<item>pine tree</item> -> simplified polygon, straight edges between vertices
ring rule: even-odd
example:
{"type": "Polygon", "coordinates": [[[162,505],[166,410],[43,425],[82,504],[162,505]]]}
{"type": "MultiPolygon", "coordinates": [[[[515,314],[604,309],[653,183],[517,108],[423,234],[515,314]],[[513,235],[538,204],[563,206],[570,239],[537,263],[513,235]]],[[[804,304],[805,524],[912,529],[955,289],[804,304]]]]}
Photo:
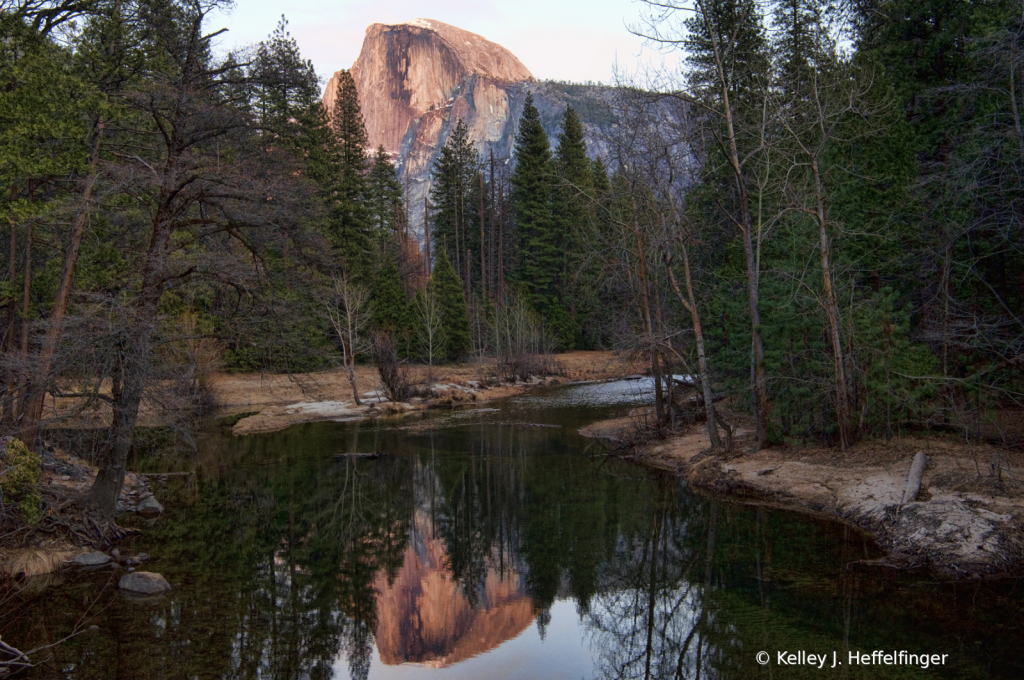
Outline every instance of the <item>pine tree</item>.
{"type": "Polygon", "coordinates": [[[710,115],[702,120],[704,145],[709,151],[702,172],[702,193],[707,203],[706,218],[738,228],[742,244],[751,339],[752,370],[742,372],[751,377],[759,448],[769,444],[772,410],[765,371],[765,352],[761,329],[759,253],[762,236],[754,217],[759,188],[756,181],[758,165],[764,158],[764,103],[768,93],[770,69],[769,53],[761,16],[755,0],[701,0],[694,15],[685,20],[688,79],[691,91],[710,115]],[[759,240],[755,246],[755,229],[759,240]]]}
{"type": "Polygon", "coordinates": [[[572,350],[581,342],[579,318],[576,314],[577,291],[571,284],[581,263],[581,236],[594,213],[588,207],[593,197],[593,170],[591,162],[587,156],[582,125],[576,112],[571,106],[566,108],[554,162],[557,183],[552,192],[552,213],[557,248],[561,255],[562,269],[557,278],[556,286],[562,293],[560,302],[566,313],[564,317],[568,323],[554,329],[558,335],[560,347],[565,350],[572,350]]]}
{"type": "Polygon", "coordinates": [[[777,0],[772,7],[772,21],[774,32],[772,44],[778,77],[784,92],[792,94],[804,92],[813,76],[813,70],[820,55],[819,43],[827,38],[817,0],[777,0]]]}
{"type": "Polygon", "coordinates": [[[463,283],[454,268],[446,250],[442,248],[438,253],[434,267],[432,279],[429,284],[430,292],[437,296],[445,324],[445,334],[447,339],[445,353],[447,359],[452,360],[464,357],[472,350],[472,337],[463,283]]]}
{"type": "Polygon", "coordinates": [[[548,138],[541,125],[539,113],[533,102],[532,94],[528,93],[516,138],[515,149],[516,166],[511,179],[512,189],[512,203],[519,243],[514,278],[526,291],[531,305],[546,321],[559,294],[557,283],[563,268],[551,211],[551,193],[553,165],[548,138]]]}
{"type": "Polygon", "coordinates": [[[282,16],[275,30],[268,38],[257,45],[255,58],[250,68],[246,81],[252,89],[251,95],[252,105],[264,134],[265,143],[272,143],[274,139],[284,136],[290,138],[299,134],[302,122],[299,117],[312,109],[319,100],[319,81],[311,60],[302,59],[297,43],[287,30],[287,20],[282,16]]]}
{"type": "Polygon", "coordinates": [[[375,329],[395,334],[401,341],[407,333],[409,324],[409,313],[408,306],[402,286],[398,266],[391,258],[387,258],[384,264],[376,275],[371,293],[371,321],[375,329]]]}
{"type": "Polygon", "coordinates": [[[726,89],[732,105],[739,113],[745,108],[757,109],[763,95],[766,76],[769,71],[768,45],[759,9],[754,0],[703,0],[700,10],[684,21],[688,31],[684,44],[687,54],[687,80],[693,93],[698,96],[720,104],[722,76],[726,82],[726,89]],[[717,58],[722,60],[722,70],[718,68],[717,58]]]}
{"type": "Polygon", "coordinates": [[[384,241],[398,236],[404,223],[405,213],[402,187],[397,178],[395,167],[388,153],[381,144],[374,155],[367,179],[367,198],[373,234],[378,241],[384,241]]]}
{"type": "Polygon", "coordinates": [[[331,231],[340,250],[343,265],[357,277],[364,276],[368,268],[369,252],[369,214],[366,206],[367,186],[367,164],[366,151],[368,140],[353,78],[348,71],[342,69],[339,73],[336,99],[331,119],[338,146],[338,175],[334,190],[335,196],[331,211],[331,231]]]}
{"type": "Polygon", "coordinates": [[[453,262],[460,276],[465,280],[468,276],[474,281],[480,281],[478,258],[472,257],[467,258],[467,249],[472,253],[479,253],[479,217],[477,177],[479,166],[477,153],[464,122],[459,118],[432,170],[431,202],[433,207],[431,217],[433,224],[433,241],[437,250],[444,248],[454,254],[453,262]]]}

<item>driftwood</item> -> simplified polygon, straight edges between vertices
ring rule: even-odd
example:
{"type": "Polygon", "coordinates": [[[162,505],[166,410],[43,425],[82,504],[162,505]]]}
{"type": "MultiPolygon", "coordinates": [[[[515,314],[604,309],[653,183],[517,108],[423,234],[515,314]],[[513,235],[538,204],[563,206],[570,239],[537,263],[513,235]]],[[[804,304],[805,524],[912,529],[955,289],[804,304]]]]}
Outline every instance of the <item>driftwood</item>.
{"type": "Polygon", "coordinates": [[[26,654],[0,640],[0,677],[5,677],[26,669],[34,667],[26,654]]]}
{"type": "Polygon", "coordinates": [[[387,455],[381,451],[376,452],[364,453],[344,453],[334,454],[335,460],[340,460],[348,458],[377,459],[387,455]]]}
{"type": "Polygon", "coordinates": [[[910,503],[915,501],[919,492],[927,460],[926,454],[922,451],[916,453],[911,466],[901,503],[902,504],[910,503]]]}

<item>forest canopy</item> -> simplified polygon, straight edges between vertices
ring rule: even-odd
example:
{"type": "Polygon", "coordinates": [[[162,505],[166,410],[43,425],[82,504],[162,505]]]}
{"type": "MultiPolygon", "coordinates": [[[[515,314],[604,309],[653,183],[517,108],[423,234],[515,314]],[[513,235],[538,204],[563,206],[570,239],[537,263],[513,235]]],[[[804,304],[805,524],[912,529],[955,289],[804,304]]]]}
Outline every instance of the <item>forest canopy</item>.
{"type": "Polygon", "coordinates": [[[642,360],[655,380],[657,425],[674,426],[682,394],[699,394],[712,444],[728,447],[732,429],[713,405],[722,398],[753,416],[759,446],[815,440],[845,448],[859,439],[923,427],[973,432],[1002,410],[1024,406],[1024,243],[1021,182],[1024,154],[1020,83],[1024,29],[1019,1],[867,0],[840,7],[817,0],[696,0],[691,3],[643,3],[635,32],[661,48],[683,51],[684,70],[621,86],[598,103],[577,87],[562,114],[559,134],[549,139],[531,96],[525,101],[511,161],[480,156],[466,124],[456,120],[432,171],[425,225],[411,225],[394,157],[369,145],[354,79],[342,70],[331,112],[321,104],[321,80],[282,21],[261,43],[226,55],[215,52],[210,14],[222,3],[191,0],[5,0],[0,7],[0,260],[6,268],[0,284],[0,429],[38,447],[41,431],[61,422],[44,404],[57,396],[76,405],[61,417],[101,408],[109,415],[109,433],[92,499],[111,513],[143,407],[176,422],[198,417],[208,405],[206,382],[215,370],[299,372],[344,365],[358,401],[353,366],[388,353],[389,361],[434,363],[497,355],[509,376],[524,377],[538,365],[526,358],[573,349],[615,349],[642,360]],[[595,120],[613,121],[595,147],[595,120]]]}

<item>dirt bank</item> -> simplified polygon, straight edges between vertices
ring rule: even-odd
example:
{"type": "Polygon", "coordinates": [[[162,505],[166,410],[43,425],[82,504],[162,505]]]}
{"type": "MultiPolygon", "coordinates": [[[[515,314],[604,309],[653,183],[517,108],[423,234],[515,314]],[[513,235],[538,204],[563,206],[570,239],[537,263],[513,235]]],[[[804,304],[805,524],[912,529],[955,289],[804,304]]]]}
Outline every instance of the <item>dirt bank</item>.
{"type": "Polygon", "coordinates": [[[378,376],[372,366],[357,366],[356,377],[363,405],[356,405],[344,371],[339,369],[303,375],[217,374],[211,384],[213,395],[223,415],[254,413],[237,421],[232,430],[237,435],[276,431],[298,423],[331,420],[343,420],[398,414],[430,408],[448,408],[459,405],[478,404],[524,392],[536,386],[568,381],[607,379],[637,373],[637,367],[624,365],[612,352],[573,352],[555,356],[555,375],[510,383],[496,380],[497,368],[493,360],[435,367],[431,373],[427,366],[417,365],[410,366],[410,382],[421,386],[424,395],[402,403],[387,402],[380,393],[378,376]]]}
{"type": "MultiPolygon", "coordinates": [[[[835,449],[800,447],[766,450],[752,454],[712,455],[707,434],[696,431],[643,445],[630,452],[630,458],[679,474],[695,487],[743,501],[793,509],[846,522],[871,533],[890,555],[876,564],[881,567],[904,568],[923,567],[954,578],[1024,575],[1024,454],[986,445],[965,445],[962,439],[935,437],[861,442],[845,453],[835,449]],[[917,451],[924,451],[928,460],[917,501],[901,504],[912,459],[917,451]]],[[[622,439],[625,422],[621,419],[585,428],[581,433],[622,439]]],[[[737,450],[742,452],[749,443],[740,431],[737,450]]]]}

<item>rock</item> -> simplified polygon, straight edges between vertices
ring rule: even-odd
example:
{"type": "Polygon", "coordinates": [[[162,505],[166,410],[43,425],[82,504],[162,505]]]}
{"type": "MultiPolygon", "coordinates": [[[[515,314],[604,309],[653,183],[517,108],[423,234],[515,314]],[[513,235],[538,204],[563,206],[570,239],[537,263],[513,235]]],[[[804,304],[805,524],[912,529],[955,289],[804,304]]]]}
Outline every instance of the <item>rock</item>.
{"type": "Polygon", "coordinates": [[[118,549],[114,548],[111,552],[111,557],[115,559],[119,558],[120,557],[120,553],[118,549]]]}
{"type": "Polygon", "coordinates": [[[118,587],[123,590],[144,595],[152,595],[165,592],[170,590],[171,586],[162,575],[151,572],[143,572],[137,571],[132,573],[124,574],[119,581],[118,587]]]}
{"type": "Polygon", "coordinates": [[[152,558],[146,553],[142,552],[143,553],[138,553],[135,557],[135,559],[139,561],[140,563],[148,560],[152,558]]]}
{"type": "Polygon", "coordinates": [[[63,481],[68,481],[71,479],[70,475],[63,475],[59,478],[63,481]]]}
{"type": "Polygon", "coordinates": [[[164,510],[163,506],[151,495],[141,501],[140,501],[136,509],[137,513],[144,516],[155,516],[161,514],[164,510]]]}
{"type": "Polygon", "coordinates": [[[98,551],[80,554],[70,562],[72,565],[80,567],[88,567],[104,565],[110,562],[111,558],[105,553],[98,551]]]}
{"type": "MultiPolygon", "coordinates": [[[[360,54],[350,70],[359,95],[370,147],[384,146],[388,151],[397,152],[411,122],[431,110],[444,107],[458,92],[464,77],[475,74],[500,82],[520,82],[533,80],[532,74],[509,50],[478,35],[435,20],[419,19],[396,25],[374,24],[367,28],[360,54]]],[[[339,76],[336,72],[327,83],[323,98],[325,109],[332,110],[336,99],[339,76]]]]}
{"type": "MultiPolygon", "coordinates": [[[[527,94],[532,94],[544,129],[554,147],[566,107],[570,102],[581,115],[588,155],[610,162],[612,153],[607,138],[613,126],[606,109],[612,104],[616,89],[599,85],[569,85],[535,81],[529,70],[507,49],[468,31],[431,19],[419,19],[398,25],[374,24],[367,28],[360,53],[350,71],[358,92],[370,149],[381,145],[397,158],[401,181],[409,185],[408,206],[413,234],[422,242],[423,234],[424,202],[432,185],[431,170],[458,119],[465,123],[482,159],[510,157],[527,94]]],[[[329,111],[334,107],[341,73],[335,73],[326,84],[322,102],[329,111]]],[[[668,105],[656,104],[656,108],[664,106],[664,115],[668,118],[668,105]]]]}
{"type": "Polygon", "coordinates": [[[100,629],[98,625],[93,624],[88,627],[88,630],[94,632],[99,630],[100,629]]]}

